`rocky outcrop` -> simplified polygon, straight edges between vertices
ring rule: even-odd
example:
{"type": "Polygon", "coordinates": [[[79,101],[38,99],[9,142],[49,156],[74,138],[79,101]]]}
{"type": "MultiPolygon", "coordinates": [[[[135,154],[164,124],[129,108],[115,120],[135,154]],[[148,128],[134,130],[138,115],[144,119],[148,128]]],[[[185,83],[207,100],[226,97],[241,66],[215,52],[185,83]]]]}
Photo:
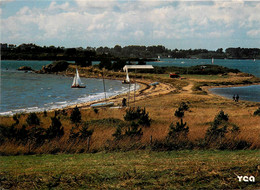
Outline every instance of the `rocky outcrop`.
{"type": "Polygon", "coordinates": [[[16,70],[23,71],[33,71],[33,69],[31,67],[27,66],[22,66],[20,67],[16,70]]]}
{"type": "Polygon", "coordinates": [[[64,71],[68,68],[69,64],[68,62],[64,61],[57,61],[53,62],[54,63],[41,67],[43,68],[39,71],[36,72],[38,73],[52,73],[64,71]]]}

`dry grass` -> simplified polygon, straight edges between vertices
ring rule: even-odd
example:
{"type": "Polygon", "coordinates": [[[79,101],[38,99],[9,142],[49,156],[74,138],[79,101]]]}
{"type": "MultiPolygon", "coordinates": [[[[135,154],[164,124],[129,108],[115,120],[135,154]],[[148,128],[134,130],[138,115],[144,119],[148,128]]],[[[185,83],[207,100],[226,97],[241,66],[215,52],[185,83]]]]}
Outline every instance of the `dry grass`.
{"type": "MultiPolygon", "coordinates": [[[[138,142],[144,145],[149,144],[151,135],[154,140],[163,140],[167,136],[170,123],[180,120],[173,115],[181,102],[187,102],[190,108],[185,114],[183,119],[189,127],[189,139],[193,142],[199,138],[203,138],[207,129],[217,113],[222,110],[229,115],[229,122],[238,126],[241,131],[237,138],[252,143],[251,148],[260,148],[260,124],[258,116],[253,116],[253,113],[260,105],[259,103],[241,101],[237,103],[219,96],[210,94],[206,95],[197,95],[192,93],[192,85],[196,82],[217,80],[221,82],[226,81],[230,81],[237,82],[245,80],[249,80],[250,77],[244,77],[234,76],[236,77],[224,76],[213,77],[204,76],[198,77],[198,76],[184,81],[180,80],[171,80],[170,82],[173,87],[179,86],[180,91],[177,93],[173,91],[165,84],[161,84],[161,89],[168,90],[168,94],[158,92],[151,96],[147,94],[153,90],[149,89],[144,94],[145,99],[140,98],[135,104],[136,106],[145,107],[152,121],[150,128],[143,128],[143,135],[138,142]]],[[[125,112],[125,108],[114,109],[106,108],[99,109],[98,114],[89,108],[81,109],[82,116],[82,120],[86,122],[90,122],[90,129],[94,130],[91,140],[90,151],[103,150],[105,147],[110,146],[113,139],[112,135],[115,131],[118,124],[109,123],[111,124],[99,123],[94,124],[90,121],[100,120],[108,118],[114,118],[123,120],[125,112]]],[[[70,130],[73,125],[68,118],[72,110],[68,110],[68,116],[61,116],[61,121],[65,131],[64,137],[50,142],[46,142],[43,146],[39,147],[34,151],[37,153],[47,153],[57,150],[61,152],[76,152],[81,151],[86,152],[86,142],[80,142],[75,145],[67,142],[70,130]]],[[[21,146],[13,142],[9,142],[0,145],[0,151],[8,154],[25,153],[29,145],[21,146]]],[[[44,117],[42,113],[38,114],[41,122],[41,127],[48,128],[51,123],[50,117],[54,117],[54,112],[49,112],[48,117],[44,117]]],[[[9,126],[14,123],[13,119],[9,117],[1,117],[1,125],[9,126]]],[[[18,128],[26,123],[27,115],[22,114],[19,119],[18,128]]],[[[123,147],[133,143],[129,139],[121,142],[123,147]]],[[[170,80],[162,78],[161,80],[165,82],[170,80]]],[[[134,106],[132,102],[130,106],[134,106]]]]}

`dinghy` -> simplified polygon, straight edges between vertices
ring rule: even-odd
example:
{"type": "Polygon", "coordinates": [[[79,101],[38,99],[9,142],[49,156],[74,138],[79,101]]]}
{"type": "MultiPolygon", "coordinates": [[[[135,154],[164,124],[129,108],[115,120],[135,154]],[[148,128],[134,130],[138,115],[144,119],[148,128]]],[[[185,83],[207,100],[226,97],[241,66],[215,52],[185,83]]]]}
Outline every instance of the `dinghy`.
{"type": "Polygon", "coordinates": [[[96,107],[94,108],[101,107],[110,107],[114,105],[114,102],[100,102],[102,103],[98,103],[90,105],[90,107],[96,107]]]}
{"type": "Polygon", "coordinates": [[[76,74],[73,80],[73,82],[71,88],[84,88],[87,86],[82,85],[83,83],[82,84],[77,68],[76,70],[76,74]]]}

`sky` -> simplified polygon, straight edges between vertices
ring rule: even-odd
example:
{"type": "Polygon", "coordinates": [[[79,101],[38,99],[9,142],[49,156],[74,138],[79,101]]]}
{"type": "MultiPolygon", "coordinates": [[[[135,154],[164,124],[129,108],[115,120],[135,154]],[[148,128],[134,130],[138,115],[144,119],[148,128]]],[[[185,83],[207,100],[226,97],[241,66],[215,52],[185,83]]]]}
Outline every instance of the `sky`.
{"type": "Polygon", "coordinates": [[[173,0],[107,0],[105,1],[97,0],[0,0],[1,32],[1,43],[6,43],[18,45],[24,43],[33,43],[42,46],[48,46],[52,45],[56,46],[73,47],[113,47],[116,45],[124,46],[131,45],[162,45],[170,49],[204,49],[215,50],[219,48],[225,49],[229,47],[260,48],[260,1],[238,0],[173,0]]]}

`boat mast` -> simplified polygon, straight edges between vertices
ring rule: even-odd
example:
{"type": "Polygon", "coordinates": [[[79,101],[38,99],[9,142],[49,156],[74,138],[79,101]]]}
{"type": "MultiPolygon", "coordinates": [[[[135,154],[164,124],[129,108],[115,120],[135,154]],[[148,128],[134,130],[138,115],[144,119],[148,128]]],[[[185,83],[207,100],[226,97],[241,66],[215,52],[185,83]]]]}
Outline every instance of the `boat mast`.
{"type": "Polygon", "coordinates": [[[104,69],[102,72],[103,83],[104,91],[105,98],[105,102],[107,102],[106,95],[106,91],[104,77],[104,69]]]}

